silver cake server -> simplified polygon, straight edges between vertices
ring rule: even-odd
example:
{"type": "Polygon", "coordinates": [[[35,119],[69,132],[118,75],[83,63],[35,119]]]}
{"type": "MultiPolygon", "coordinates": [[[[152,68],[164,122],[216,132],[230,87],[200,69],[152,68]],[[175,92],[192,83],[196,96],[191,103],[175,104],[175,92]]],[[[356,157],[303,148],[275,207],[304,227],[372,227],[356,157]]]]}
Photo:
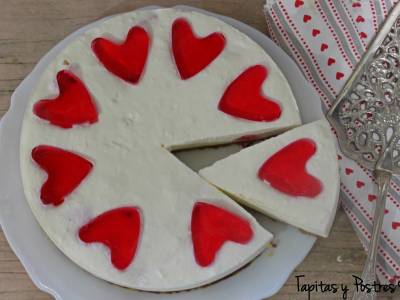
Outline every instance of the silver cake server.
{"type": "MultiPolygon", "coordinates": [[[[376,263],[377,253],[384,214],[388,187],[393,174],[400,174],[400,16],[400,7],[398,3],[392,10],[349,79],[338,96],[336,101],[327,114],[328,119],[337,132],[340,148],[345,155],[357,162],[362,166],[374,171],[378,186],[378,197],[375,208],[372,237],[369,247],[367,259],[363,271],[362,276],[364,283],[374,283],[376,279],[376,263]]],[[[376,299],[376,292],[367,293],[359,291],[354,293],[353,300],[368,299],[376,299]]]]}

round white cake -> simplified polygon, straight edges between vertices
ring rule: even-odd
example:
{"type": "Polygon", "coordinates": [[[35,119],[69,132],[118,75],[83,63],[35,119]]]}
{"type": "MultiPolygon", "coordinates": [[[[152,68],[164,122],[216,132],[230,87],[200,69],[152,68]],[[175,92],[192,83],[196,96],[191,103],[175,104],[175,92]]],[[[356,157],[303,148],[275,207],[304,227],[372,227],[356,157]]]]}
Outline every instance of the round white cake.
{"type": "Polygon", "coordinates": [[[60,250],[79,266],[98,277],[122,286],[149,291],[173,291],[189,289],[213,282],[239,269],[262,252],[272,235],[258,224],[254,218],[231,199],[204,180],[174,157],[172,150],[228,143],[242,138],[275,134],[300,124],[299,112],[290,88],[283,74],[264,50],[247,36],[218,19],[198,13],[169,9],[158,9],[149,11],[138,11],[115,16],[97,24],[67,46],[45,70],[30,98],[23,122],[20,151],[21,171],[26,198],[41,227],[60,250]]]}

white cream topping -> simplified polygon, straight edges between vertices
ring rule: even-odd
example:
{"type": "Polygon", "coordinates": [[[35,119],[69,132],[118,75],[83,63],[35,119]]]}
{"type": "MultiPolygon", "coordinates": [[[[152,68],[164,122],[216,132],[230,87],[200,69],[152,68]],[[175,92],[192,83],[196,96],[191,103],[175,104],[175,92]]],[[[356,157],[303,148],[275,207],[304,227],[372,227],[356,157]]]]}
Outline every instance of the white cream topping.
{"type": "Polygon", "coordinates": [[[222,160],[218,161],[213,165],[201,170],[200,174],[211,183],[235,197],[240,202],[273,217],[317,235],[327,237],[333,222],[338,202],[339,188],[339,177],[335,140],[327,120],[320,120],[294,129],[279,136],[245,149],[222,160]],[[317,147],[316,153],[309,159],[306,165],[307,172],[321,181],[323,186],[323,191],[314,198],[300,197],[294,197],[283,193],[270,186],[268,182],[260,180],[257,175],[260,167],[275,153],[287,145],[301,138],[309,138],[315,142],[317,147]]]}
{"type": "Polygon", "coordinates": [[[254,218],[233,201],[190,170],[166,150],[225,143],[247,134],[272,134],[300,124],[299,113],[289,85],[279,69],[263,49],[245,35],[220,20],[197,13],[179,11],[175,9],[158,9],[160,10],[132,12],[116,16],[101,23],[75,40],[58,55],[45,71],[31,97],[26,112],[21,135],[21,171],[26,197],[38,222],[61,251],[81,267],[98,277],[126,287],[155,291],[172,291],[192,288],[215,281],[240,268],[260,253],[272,235],[258,225],[254,218]],[[203,268],[195,263],[190,232],[192,206],[199,200],[216,204],[242,216],[250,222],[254,232],[253,240],[245,245],[228,242],[220,249],[213,265],[203,268]],[[91,219],[108,210],[127,205],[140,206],[144,221],[141,238],[134,261],[125,271],[121,272],[112,266],[108,249],[100,244],[85,245],[77,236],[78,229],[91,219]],[[57,96],[58,92],[55,80],[57,72],[67,68],[81,78],[95,100],[100,112],[98,122],[89,126],[79,126],[65,130],[49,124],[32,113],[32,106],[40,99],[57,96]],[[47,175],[31,160],[31,149],[40,144],[48,144],[78,153],[94,162],[94,169],[60,207],[44,206],[40,200],[40,189],[47,175]],[[255,64],[262,64],[268,68],[269,75],[263,86],[264,93],[279,102],[283,109],[281,118],[271,123],[245,121],[226,115],[217,109],[218,102],[228,84],[248,67],[255,64]],[[108,37],[122,42],[131,26],[142,25],[151,35],[151,45],[148,59],[139,84],[132,85],[111,74],[98,61],[91,49],[92,39],[99,37],[108,37]],[[170,49],[170,31],[173,21],[181,16],[188,19],[197,35],[203,36],[219,30],[226,36],[227,44],[220,56],[200,73],[188,80],[181,80],[175,66],[170,49]],[[63,65],[66,60],[71,66],[63,65]]]}

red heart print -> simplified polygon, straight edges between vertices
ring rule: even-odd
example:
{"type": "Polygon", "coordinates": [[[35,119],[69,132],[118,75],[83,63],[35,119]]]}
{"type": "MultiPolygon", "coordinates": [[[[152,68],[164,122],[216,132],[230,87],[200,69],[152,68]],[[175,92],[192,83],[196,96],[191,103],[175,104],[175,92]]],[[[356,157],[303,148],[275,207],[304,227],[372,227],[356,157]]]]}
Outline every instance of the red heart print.
{"type": "Polygon", "coordinates": [[[56,147],[45,145],[39,145],[33,149],[31,155],[34,161],[47,173],[48,177],[44,184],[42,185],[40,195],[43,204],[47,205],[51,204],[57,206],[63,203],[66,196],[76,189],[91,170],[93,166],[91,162],[80,156],[71,152],[56,147]]]}
{"type": "Polygon", "coordinates": [[[218,109],[225,113],[235,117],[254,121],[267,122],[276,120],[280,117],[281,113],[280,105],[262,94],[262,85],[268,75],[267,69],[261,65],[256,65],[247,69],[232,82],[225,91],[219,103],[218,109]]]}
{"type": "Polygon", "coordinates": [[[303,5],[305,3],[301,0],[296,0],[295,3],[295,7],[297,8],[303,5]]]}
{"type": "Polygon", "coordinates": [[[346,175],[349,175],[353,173],[354,172],[353,169],[349,168],[346,168],[345,171],[346,175]]]}
{"type": "Polygon", "coordinates": [[[336,79],[339,80],[344,77],[344,74],[341,72],[337,72],[336,75],[336,79]]]}
{"type": "Polygon", "coordinates": [[[320,48],[321,52],[324,52],[327,48],[328,50],[328,45],[324,43],[322,43],[320,48]]]}
{"type": "Polygon", "coordinates": [[[357,24],[358,23],[361,23],[365,21],[365,20],[362,16],[358,16],[356,19],[357,24]]]}
{"type": "Polygon", "coordinates": [[[389,210],[387,209],[386,208],[384,213],[387,214],[389,213],[389,210]]]}
{"type": "Polygon", "coordinates": [[[356,184],[357,187],[360,188],[364,187],[365,185],[366,184],[362,181],[357,181],[356,184]]]}
{"type": "Polygon", "coordinates": [[[258,171],[258,176],[260,180],[267,182],[274,188],[282,192],[291,196],[299,196],[313,198],[322,192],[322,183],[316,178],[308,173],[306,169],[306,165],[309,159],[315,154],[317,147],[313,140],[307,138],[303,138],[295,141],[286,146],[274,154],[268,159],[264,163],[258,171]]]}
{"type": "Polygon", "coordinates": [[[108,247],[111,253],[111,261],[114,267],[120,270],[126,269],[132,262],[135,256],[139,241],[141,229],[141,218],[139,209],[136,207],[121,207],[104,212],[96,217],[80,228],[79,233],[79,238],[86,243],[101,243],[108,247]]]}
{"type": "Polygon", "coordinates": [[[391,284],[395,284],[398,279],[400,279],[400,276],[396,275],[393,276],[393,277],[389,279],[389,281],[391,284]]]}
{"type": "Polygon", "coordinates": [[[304,15],[303,18],[303,22],[306,23],[312,19],[313,18],[309,15],[304,15]]]}
{"type": "Polygon", "coordinates": [[[395,230],[399,228],[400,228],[400,222],[392,222],[392,229],[395,230]]]}
{"type": "Polygon", "coordinates": [[[53,99],[44,99],[40,100],[34,104],[33,109],[34,114],[40,118],[48,121],[52,124],[64,128],[70,128],[74,125],[87,123],[91,124],[98,121],[98,113],[95,105],[87,89],[81,80],[76,76],[67,70],[63,70],[58,72],[56,77],[59,89],[59,95],[53,99]]]}
{"type": "Polygon", "coordinates": [[[186,80],[192,77],[204,69],[216,59],[223,50],[226,42],[223,33],[215,32],[205,37],[200,38],[195,35],[190,24],[187,20],[181,18],[176,20],[175,20],[172,26],[172,47],[174,59],[179,73],[182,79],[186,80]]]}
{"type": "Polygon", "coordinates": [[[372,201],[376,200],[377,196],[376,198],[376,195],[370,194],[368,196],[368,201],[372,202],[372,201]]]}
{"type": "Polygon", "coordinates": [[[92,49],[99,60],[109,72],[126,81],[133,84],[138,83],[145,66],[147,60],[150,42],[150,38],[146,31],[142,27],[136,26],[130,29],[124,42],[118,44],[105,38],[96,38],[92,43],[92,49]]]}
{"type": "Polygon", "coordinates": [[[206,267],[213,263],[216,255],[225,242],[230,241],[241,244],[246,244],[253,238],[253,231],[249,222],[243,218],[223,208],[204,202],[197,202],[194,206],[192,213],[191,224],[191,230],[194,254],[196,262],[202,267],[206,267]]]}
{"type": "Polygon", "coordinates": [[[313,29],[312,32],[312,36],[315,37],[320,34],[320,30],[316,29],[313,29]]]}
{"type": "Polygon", "coordinates": [[[337,61],[335,59],[330,57],[330,59],[329,57],[327,62],[328,66],[329,66],[335,63],[337,61]]]}
{"type": "Polygon", "coordinates": [[[367,38],[367,34],[364,32],[360,32],[360,38],[364,39],[367,38]]]}
{"type": "Polygon", "coordinates": [[[361,7],[361,3],[357,2],[354,2],[352,5],[353,8],[360,7],[361,7]]]}

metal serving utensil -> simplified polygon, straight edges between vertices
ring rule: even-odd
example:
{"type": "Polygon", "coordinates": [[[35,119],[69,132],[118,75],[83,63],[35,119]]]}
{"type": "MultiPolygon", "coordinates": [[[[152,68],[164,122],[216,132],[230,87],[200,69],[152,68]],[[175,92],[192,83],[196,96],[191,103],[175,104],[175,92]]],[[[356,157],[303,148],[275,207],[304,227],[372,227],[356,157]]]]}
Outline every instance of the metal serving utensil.
{"type": "MultiPolygon", "coordinates": [[[[362,277],[365,283],[373,283],[376,279],[376,260],[386,201],[387,191],[391,178],[393,174],[400,174],[400,15],[400,3],[394,7],[351,76],[346,83],[327,115],[328,119],[337,132],[340,148],[345,155],[357,162],[362,166],[374,171],[378,186],[378,197],[375,208],[372,237],[369,247],[367,260],[363,270],[362,277]]],[[[376,299],[375,292],[367,294],[357,290],[353,296],[353,300],[368,299],[376,299]]]]}

